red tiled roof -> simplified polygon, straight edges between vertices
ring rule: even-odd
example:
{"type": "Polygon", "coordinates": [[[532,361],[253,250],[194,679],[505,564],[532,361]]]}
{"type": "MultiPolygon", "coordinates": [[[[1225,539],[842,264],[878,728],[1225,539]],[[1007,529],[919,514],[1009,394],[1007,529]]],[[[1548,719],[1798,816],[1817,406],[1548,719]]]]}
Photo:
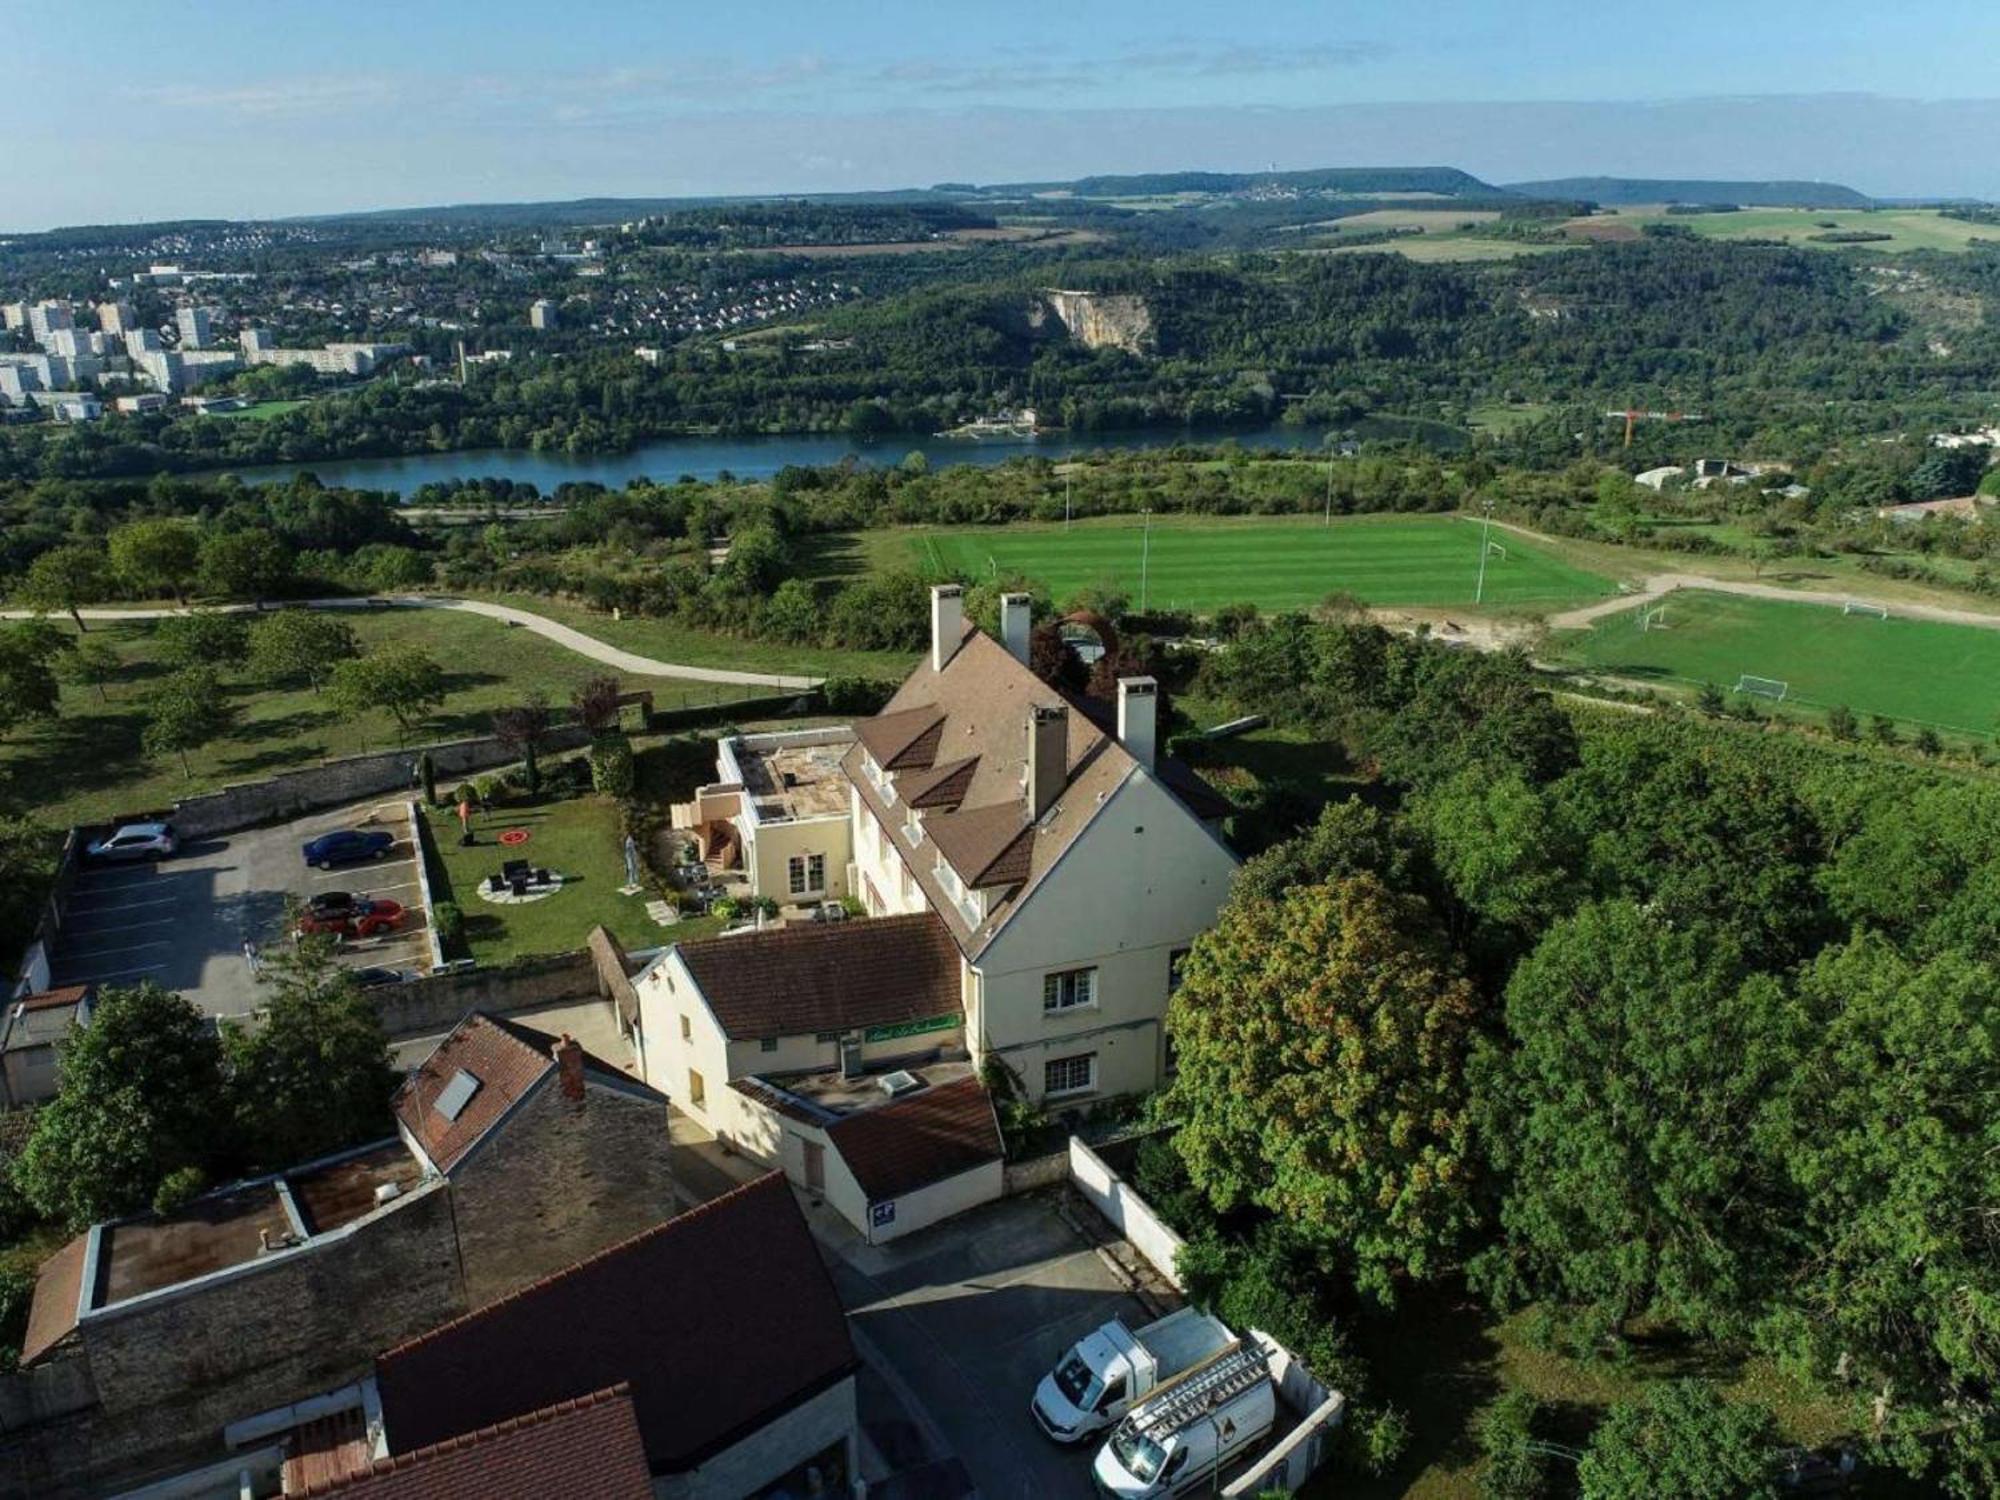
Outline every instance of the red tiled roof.
{"type": "Polygon", "coordinates": [[[727,1036],[741,1040],[832,1032],[922,1019],[962,1009],[962,983],[958,949],[939,918],[927,913],[790,927],[684,943],[677,951],[727,1036]]]}
{"type": "Polygon", "coordinates": [[[871,1203],[890,1199],[1002,1158],[1003,1146],[991,1100],[976,1076],[933,1087],[878,1108],[857,1112],[829,1126],[826,1133],[871,1203]]]}
{"type": "Polygon", "coordinates": [[[463,1019],[398,1090],[393,1101],[397,1117],[441,1172],[448,1172],[502,1115],[555,1068],[550,1051],[530,1045],[518,1032],[524,1028],[504,1027],[480,1012],[463,1019]],[[461,1070],[478,1080],[478,1087],[455,1119],[449,1119],[434,1107],[439,1097],[461,1070]]]}
{"type": "Polygon", "coordinates": [[[85,984],[60,987],[23,996],[17,1003],[24,1009],[31,1011],[61,1006],[74,1006],[90,995],[93,986],[85,984]]]}
{"type": "Polygon", "coordinates": [[[375,1369],[388,1440],[399,1451],[421,1447],[626,1380],[653,1473],[682,1472],[851,1373],[857,1363],[842,1308],[802,1215],[782,1174],[773,1173],[379,1356],[375,1369]]]}
{"type": "Polygon", "coordinates": [[[82,1285],[82,1276],[88,1248],[88,1233],[75,1237],[44,1262],[38,1273],[19,1362],[23,1365],[31,1364],[76,1328],[82,1285]]]}
{"type": "Polygon", "coordinates": [[[623,1383],[372,1464],[362,1473],[303,1491],[307,1497],[338,1496],[346,1500],[651,1500],[651,1477],[628,1386],[623,1383]]]}

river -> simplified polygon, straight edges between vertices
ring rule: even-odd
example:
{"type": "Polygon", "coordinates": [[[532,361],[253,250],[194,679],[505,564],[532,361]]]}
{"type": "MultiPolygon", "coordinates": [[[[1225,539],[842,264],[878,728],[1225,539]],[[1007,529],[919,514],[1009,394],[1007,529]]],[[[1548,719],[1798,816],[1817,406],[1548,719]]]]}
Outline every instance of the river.
{"type": "MultiPolygon", "coordinates": [[[[497,449],[258,466],[232,470],[247,483],[284,482],[296,473],[311,472],[328,486],[393,492],[405,496],[428,483],[492,477],[531,483],[546,495],[564,482],[594,482],[615,488],[641,476],[668,483],[686,475],[709,481],[725,472],[740,478],[767,478],[788,466],[824,466],[850,459],[882,467],[894,466],[911,452],[922,452],[934,468],[955,464],[996,465],[1024,455],[1061,460],[1110,449],[1156,449],[1186,443],[1212,445],[1232,440],[1247,449],[1318,452],[1329,434],[1326,428],[1276,426],[1263,429],[1163,429],[1076,435],[1062,433],[1025,441],[980,441],[912,435],[862,442],[831,434],[663,439],[620,454],[569,455],[564,453],[497,449]]],[[[1414,436],[1421,434],[1368,419],[1342,431],[1358,437],[1414,436]]]]}

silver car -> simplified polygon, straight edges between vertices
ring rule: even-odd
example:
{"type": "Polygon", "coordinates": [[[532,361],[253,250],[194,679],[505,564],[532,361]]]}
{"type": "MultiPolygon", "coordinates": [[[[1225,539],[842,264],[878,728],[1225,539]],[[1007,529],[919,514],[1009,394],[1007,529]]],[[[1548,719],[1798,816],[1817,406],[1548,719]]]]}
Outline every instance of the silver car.
{"type": "Polygon", "coordinates": [[[177,838],[172,825],[163,822],[124,824],[108,837],[94,842],[88,846],[88,854],[94,859],[105,861],[122,861],[159,860],[172,856],[177,850],[177,838]]]}

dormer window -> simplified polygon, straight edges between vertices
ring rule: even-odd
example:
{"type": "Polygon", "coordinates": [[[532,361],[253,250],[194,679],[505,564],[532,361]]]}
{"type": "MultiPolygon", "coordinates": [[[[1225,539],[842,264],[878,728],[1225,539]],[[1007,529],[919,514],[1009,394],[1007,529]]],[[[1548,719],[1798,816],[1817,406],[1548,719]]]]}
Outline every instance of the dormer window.
{"type": "Polygon", "coordinates": [[[903,827],[907,837],[913,847],[920,846],[924,838],[922,814],[915,806],[906,807],[903,827]]]}

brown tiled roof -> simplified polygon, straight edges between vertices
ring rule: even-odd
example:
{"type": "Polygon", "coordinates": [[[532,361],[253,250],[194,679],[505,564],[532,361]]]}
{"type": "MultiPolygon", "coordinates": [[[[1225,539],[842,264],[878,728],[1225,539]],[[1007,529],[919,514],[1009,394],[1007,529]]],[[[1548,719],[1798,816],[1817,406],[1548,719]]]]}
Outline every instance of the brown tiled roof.
{"type": "MultiPolygon", "coordinates": [[[[440,1172],[448,1173],[483,1137],[492,1126],[556,1068],[552,1052],[561,1039],[517,1022],[475,1011],[460,1022],[398,1090],[393,1101],[396,1114],[440,1172]],[[461,1069],[479,1080],[479,1087],[454,1121],[434,1109],[438,1098],[461,1069]]],[[[585,1050],[585,1069],[629,1087],[637,1086],[624,1071],[585,1050]]]]}
{"type": "Polygon", "coordinates": [[[929,818],[923,828],[969,888],[1011,885],[1026,879],[1031,868],[1036,829],[1027,820],[1024,801],[963,810],[929,818]]]}
{"type": "Polygon", "coordinates": [[[685,943],[677,950],[727,1036],[740,1040],[831,1032],[914,1020],[960,1010],[962,1002],[959,954],[949,933],[934,914],[919,914],[796,926],[685,943]]]}
{"type": "Polygon", "coordinates": [[[89,1238],[88,1233],[75,1237],[45,1261],[38,1272],[20,1357],[21,1365],[31,1364],[76,1328],[89,1238]]]}
{"type": "Polygon", "coordinates": [[[85,984],[59,987],[26,995],[16,1002],[24,1009],[30,1011],[59,1006],[74,1006],[90,995],[93,986],[85,984]]]}
{"type": "Polygon", "coordinates": [[[857,1112],[829,1126],[826,1133],[871,1203],[890,1199],[1002,1158],[1003,1147],[991,1099],[978,1079],[973,1077],[938,1085],[883,1106],[857,1112]]]}
{"type": "Polygon", "coordinates": [[[933,766],[927,769],[903,773],[897,780],[898,793],[908,804],[922,809],[955,807],[963,801],[978,763],[977,755],[933,766]]]}
{"type": "Polygon", "coordinates": [[[365,1414],[360,1407],[350,1407],[336,1413],[310,1420],[291,1431],[282,1467],[282,1491],[287,1496],[309,1491],[316,1485],[325,1487],[367,1471],[372,1467],[372,1449],[365,1414]]]}
{"type": "Polygon", "coordinates": [[[388,1440],[398,1452],[422,1447],[626,1380],[653,1473],[681,1473],[851,1373],[857,1363],[841,1305],[791,1190],[781,1174],[775,1172],[379,1356],[375,1369],[388,1440]]]}
{"type": "Polygon", "coordinates": [[[351,1477],[304,1491],[308,1497],[338,1496],[345,1500],[651,1500],[651,1475],[628,1386],[623,1383],[377,1462],[351,1477]]]}
{"type": "MultiPolygon", "coordinates": [[[[927,817],[925,824],[963,882],[1003,889],[977,930],[967,927],[936,880],[929,851],[904,852],[904,860],[958,942],[972,955],[982,950],[1138,765],[1110,730],[1105,704],[1071,697],[1045,684],[990,635],[970,629],[940,672],[925,655],[881,714],[856,725],[857,738],[885,769],[893,769],[899,805],[915,791],[930,792],[938,768],[972,762],[953,812],[927,817]],[[1007,819],[998,809],[1010,809],[1015,831],[1029,824],[1025,787],[1029,713],[1036,705],[1068,708],[1064,786],[1027,839],[1006,838],[1007,819]],[[903,746],[892,767],[877,747],[903,746]],[[920,742],[912,738],[918,724],[926,725],[920,742]]],[[[1198,820],[1227,811],[1185,767],[1162,760],[1154,774],[1198,820]]],[[[907,850],[900,806],[891,807],[862,771],[859,748],[842,763],[850,781],[902,849],[907,850]]]]}
{"type": "Polygon", "coordinates": [[[929,766],[934,759],[944,716],[933,706],[919,706],[903,711],[882,713],[855,725],[857,738],[883,770],[895,770],[910,766],[929,766]]]}

